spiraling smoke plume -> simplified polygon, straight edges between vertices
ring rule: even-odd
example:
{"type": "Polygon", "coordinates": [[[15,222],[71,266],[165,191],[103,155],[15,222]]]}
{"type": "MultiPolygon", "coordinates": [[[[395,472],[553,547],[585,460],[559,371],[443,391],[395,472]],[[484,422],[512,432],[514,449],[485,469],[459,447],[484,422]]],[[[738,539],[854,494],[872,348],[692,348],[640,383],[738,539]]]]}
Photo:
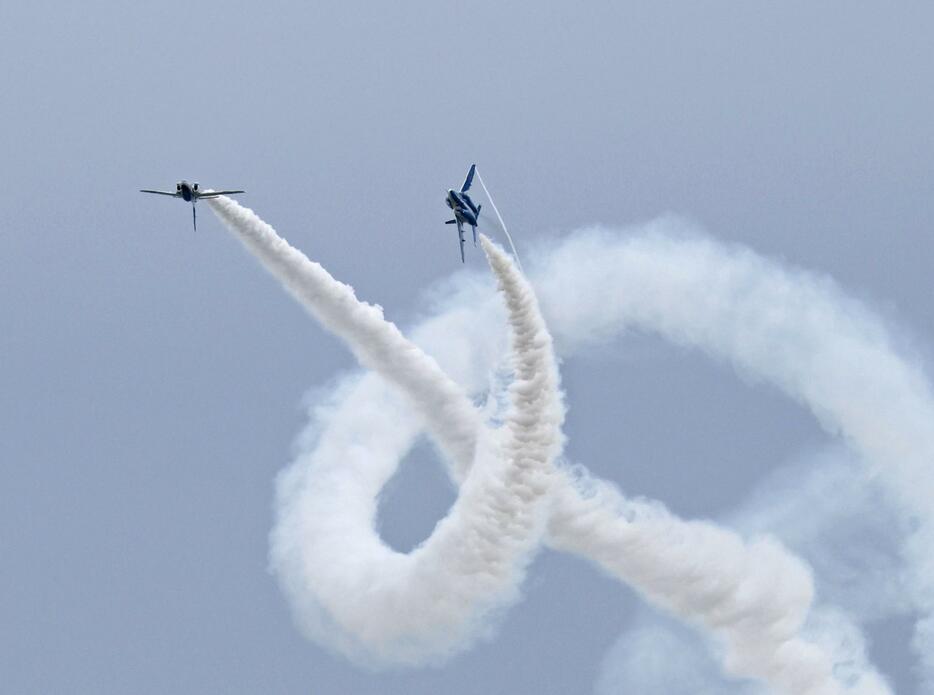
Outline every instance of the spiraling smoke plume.
{"type": "MultiPolygon", "coordinates": [[[[484,617],[516,596],[523,569],[539,533],[536,520],[546,485],[521,483],[527,468],[543,478],[558,448],[561,407],[551,342],[529,288],[506,256],[486,239],[482,241],[509,307],[515,381],[510,390],[511,410],[503,430],[486,428],[462,389],[373,308],[358,302],[350,290],[276,236],[270,227],[232,201],[219,199],[211,205],[234,232],[315,316],[349,343],[359,360],[409,396],[417,416],[397,407],[398,395],[381,380],[367,376],[341,389],[330,406],[320,409],[315,445],[279,479],[279,521],[273,536],[272,561],[308,635],[360,661],[414,663],[444,657],[485,631],[484,617]],[[457,503],[424,545],[405,556],[387,549],[373,530],[376,495],[424,425],[451,459],[454,477],[464,480],[457,503]],[[505,525],[510,514],[519,520],[516,530],[505,525]]],[[[566,349],[609,337],[628,325],[636,325],[733,360],[743,370],[769,379],[811,407],[825,424],[841,432],[876,464],[888,463],[891,452],[865,445],[880,439],[859,430],[868,418],[855,417],[833,393],[836,375],[822,383],[823,350],[844,346],[883,361],[890,370],[887,396],[905,396],[897,376],[908,372],[909,394],[927,389],[924,380],[893,352],[879,323],[825,282],[783,270],[748,252],[729,250],[702,239],[675,241],[656,232],[644,238],[623,238],[595,232],[573,237],[546,257],[538,285],[546,315],[566,349]]],[[[889,692],[871,668],[835,681],[834,664],[847,657],[802,640],[798,634],[813,598],[809,570],[767,537],[745,544],[736,534],[707,522],[682,522],[659,506],[628,502],[611,486],[567,469],[552,481],[547,536],[553,546],[587,556],[661,606],[715,633],[727,646],[726,668],[734,674],[758,678],[785,693],[889,692]]],[[[498,316],[483,303],[464,305],[431,321],[419,331],[441,356],[447,349],[489,351],[490,336],[498,335],[498,316]]],[[[476,387],[477,373],[458,375],[476,387]]]]}
{"type": "Polygon", "coordinates": [[[934,494],[934,399],[924,372],[897,349],[886,326],[862,305],[844,296],[832,281],[800,271],[783,268],[745,249],[725,247],[695,234],[679,220],[667,219],[653,223],[638,237],[622,237],[598,229],[575,235],[553,252],[541,267],[540,297],[550,326],[564,339],[574,342],[603,339],[625,328],[643,328],[680,344],[698,347],[717,358],[731,361],[739,371],[769,382],[809,408],[828,432],[840,436],[880,476],[916,530],[905,541],[903,553],[912,579],[909,598],[922,616],[916,635],[916,650],[922,661],[927,692],[934,692],[934,649],[931,616],[934,611],[934,554],[934,519],[929,502],[934,494]],[[575,298],[567,298],[567,287],[575,286],[575,298]]]}
{"type": "MultiPolygon", "coordinates": [[[[556,364],[535,297],[508,257],[483,242],[505,298],[511,330],[513,379],[509,389],[510,406],[501,430],[483,429],[478,441],[475,430],[467,443],[444,420],[461,410],[463,398],[431,358],[407,342],[378,309],[357,301],[350,290],[277,236],[268,224],[227,198],[211,202],[222,219],[307,309],[350,344],[362,362],[392,376],[420,408],[436,417],[449,450],[474,459],[453,507],[424,544],[410,554],[396,553],[381,541],[374,529],[376,495],[388,477],[386,468],[371,465],[366,451],[358,451],[352,440],[336,446],[323,443],[290,474],[273,543],[273,560],[309,634],[354,658],[375,662],[417,663],[436,660],[470,643],[485,627],[484,616],[516,596],[524,570],[544,531],[544,505],[555,458],[560,452],[562,415],[556,364]]],[[[393,432],[370,430],[391,446],[393,432]]],[[[465,422],[477,424],[477,414],[472,412],[465,422]]],[[[358,411],[354,422],[365,422],[358,411]]]]}

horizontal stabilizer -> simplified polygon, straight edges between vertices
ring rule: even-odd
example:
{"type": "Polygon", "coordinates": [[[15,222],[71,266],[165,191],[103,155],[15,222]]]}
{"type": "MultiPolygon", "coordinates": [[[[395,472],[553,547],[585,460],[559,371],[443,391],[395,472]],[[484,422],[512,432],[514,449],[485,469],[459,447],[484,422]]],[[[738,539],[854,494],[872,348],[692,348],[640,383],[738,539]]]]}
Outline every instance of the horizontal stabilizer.
{"type": "Polygon", "coordinates": [[[445,222],[445,224],[456,224],[457,220],[456,219],[452,219],[445,222]]]}

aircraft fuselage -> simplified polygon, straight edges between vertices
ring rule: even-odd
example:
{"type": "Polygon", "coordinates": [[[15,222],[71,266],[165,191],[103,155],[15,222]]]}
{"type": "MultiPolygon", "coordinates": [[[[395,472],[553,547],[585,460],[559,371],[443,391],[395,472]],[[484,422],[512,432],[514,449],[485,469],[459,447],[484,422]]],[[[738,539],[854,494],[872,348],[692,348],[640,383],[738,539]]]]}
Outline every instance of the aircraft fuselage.
{"type": "Polygon", "coordinates": [[[458,222],[467,224],[474,227],[478,226],[477,217],[479,210],[473,203],[469,196],[465,193],[449,189],[445,202],[449,208],[451,208],[458,222]]]}
{"type": "Polygon", "coordinates": [[[199,190],[199,183],[191,183],[183,180],[176,183],[176,191],[168,191],[149,189],[140,189],[141,192],[151,194],[180,198],[187,202],[192,202],[192,214],[193,226],[196,231],[196,212],[195,205],[198,199],[202,198],[213,199],[222,196],[243,193],[243,190],[209,190],[205,191],[199,190]]]}
{"type": "Polygon", "coordinates": [[[199,196],[198,183],[191,184],[186,181],[182,181],[177,184],[177,192],[185,201],[190,202],[199,196]]]}

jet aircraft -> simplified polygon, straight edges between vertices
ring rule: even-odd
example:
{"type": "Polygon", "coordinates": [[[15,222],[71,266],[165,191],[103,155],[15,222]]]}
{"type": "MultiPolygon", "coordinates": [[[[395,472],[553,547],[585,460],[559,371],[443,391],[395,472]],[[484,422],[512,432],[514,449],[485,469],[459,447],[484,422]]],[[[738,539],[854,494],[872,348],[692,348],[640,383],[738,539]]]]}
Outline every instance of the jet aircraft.
{"type": "Polygon", "coordinates": [[[465,243],[463,225],[467,224],[472,226],[474,247],[477,243],[477,230],[479,213],[482,206],[475,205],[468,193],[476,171],[476,165],[472,163],[460,192],[449,188],[445,201],[446,205],[454,212],[454,219],[448,221],[444,224],[457,224],[462,262],[465,262],[464,249],[465,243]]]}
{"type": "Polygon", "coordinates": [[[193,221],[193,225],[196,232],[196,212],[195,205],[197,200],[214,198],[223,195],[229,195],[233,194],[244,193],[242,190],[200,191],[198,183],[190,183],[184,180],[176,183],[176,192],[145,189],[141,189],[140,192],[169,196],[182,199],[192,203],[193,221]]]}

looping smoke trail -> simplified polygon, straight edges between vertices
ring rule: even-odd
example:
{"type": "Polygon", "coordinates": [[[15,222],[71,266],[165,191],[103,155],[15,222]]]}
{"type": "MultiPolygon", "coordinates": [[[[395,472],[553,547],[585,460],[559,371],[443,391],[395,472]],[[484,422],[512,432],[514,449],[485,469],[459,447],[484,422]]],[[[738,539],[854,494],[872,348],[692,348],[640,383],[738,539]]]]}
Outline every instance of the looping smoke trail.
{"type": "MultiPolygon", "coordinates": [[[[448,394],[449,383],[433,360],[412,346],[374,307],[358,302],[351,291],[286,243],[251,212],[224,198],[210,201],[219,216],[312,313],[352,346],[359,359],[394,375],[414,400],[438,418],[451,451],[474,458],[452,510],[422,545],[407,556],[393,551],[380,541],[374,527],[376,495],[388,476],[380,461],[355,452],[352,431],[336,446],[326,442],[296,467],[274,537],[274,557],[284,588],[304,610],[306,630],[317,639],[325,639],[348,656],[376,663],[420,663],[441,659],[481,635],[487,614],[515,598],[524,571],[544,531],[546,497],[555,457],[560,453],[563,415],[551,343],[533,295],[506,255],[484,245],[508,308],[514,375],[508,391],[510,404],[502,430],[476,428],[465,443],[456,427],[443,426],[451,414],[446,402],[463,398],[448,394]]],[[[379,432],[391,446],[392,432],[379,432]]],[[[478,422],[475,414],[465,421],[478,422]]]]}
{"type": "MultiPolygon", "coordinates": [[[[748,547],[734,534],[708,524],[687,524],[658,509],[627,502],[606,485],[594,483],[582,491],[578,480],[556,485],[555,508],[548,526],[555,545],[587,555],[618,576],[632,583],[650,599],[719,634],[729,647],[726,667],[735,673],[760,678],[786,693],[829,693],[842,691],[833,680],[831,658],[816,647],[794,637],[810,604],[812,589],[808,572],[776,544],[763,539],[748,547]]],[[[419,635],[437,635],[428,624],[412,625],[405,640],[392,630],[390,638],[374,641],[370,635],[387,616],[369,613],[357,622],[344,620],[335,632],[333,605],[324,611],[316,604],[329,578],[314,575],[307,565],[324,557],[354,564],[352,571],[364,576],[366,567],[382,562],[393,575],[395,558],[363,558],[359,555],[314,545],[320,528],[358,534],[361,550],[369,543],[381,546],[372,531],[373,497],[394,467],[394,457],[402,455],[420,425],[413,421],[408,431],[397,421],[382,429],[369,417],[365,435],[353,422],[360,422],[360,408],[340,409],[332,415],[309,461],[301,461],[280,480],[280,521],[273,537],[273,561],[310,634],[350,655],[378,647],[382,661],[414,663],[433,653],[430,640],[419,641],[419,635]],[[348,512],[346,504],[331,505],[332,515],[319,513],[329,500],[347,493],[340,485],[326,485],[334,472],[321,458],[346,456],[348,448],[355,456],[349,469],[376,471],[357,499],[358,509],[348,512]],[[338,518],[359,512],[363,524],[338,518]],[[328,494],[314,496],[323,483],[328,494]],[[313,498],[320,503],[318,508],[307,503],[313,498]]],[[[419,400],[411,385],[438,386],[443,395],[437,402],[465,397],[454,388],[402,378],[391,369],[392,359],[375,360],[367,350],[354,345],[357,356],[419,400]]],[[[420,409],[434,435],[444,441],[443,413],[462,408],[449,403],[447,409],[420,409]]],[[[853,692],[888,692],[882,682],[870,671],[846,690],[853,692]]],[[[316,302],[316,295],[297,293],[280,266],[264,261],[302,301],[316,302]]],[[[446,448],[451,454],[463,456],[468,444],[446,448]]],[[[456,524],[456,507],[438,528],[456,524]]],[[[444,627],[471,619],[462,614],[444,627]]],[[[443,599],[428,591],[425,603],[443,599]]],[[[336,588],[345,598],[350,589],[342,585],[336,588]]],[[[238,217],[227,214],[236,232],[238,217]]],[[[472,475],[461,489],[464,498],[472,475]]],[[[484,451],[481,427],[481,438],[476,451],[484,451]]],[[[344,339],[358,339],[348,330],[344,339]]],[[[417,578],[406,576],[407,587],[417,578]]],[[[396,601],[396,609],[408,603],[396,601]]],[[[382,393],[384,403],[392,397],[382,393]]]]}
{"type": "Polygon", "coordinates": [[[647,233],[630,239],[596,229],[566,239],[541,268],[540,298],[551,326],[572,341],[598,340],[629,327],[649,330],[679,344],[695,346],[720,359],[730,360],[741,372],[772,383],[813,412],[822,426],[852,447],[890,491],[917,529],[905,539],[903,554],[913,579],[909,598],[921,616],[914,645],[921,660],[927,692],[934,692],[934,566],[930,561],[934,544],[934,522],[929,501],[934,497],[934,426],[934,399],[925,372],[896,350],[888,329],[862,305],[844,296],[832,281],[797,270],[784,269],[743,248],[722,246],[695,234],[685,237],[685,223],[665,218],[650,225],[647,233]],[[574,286],[577,295],[568,299],[567,287],[574,286]]]}

